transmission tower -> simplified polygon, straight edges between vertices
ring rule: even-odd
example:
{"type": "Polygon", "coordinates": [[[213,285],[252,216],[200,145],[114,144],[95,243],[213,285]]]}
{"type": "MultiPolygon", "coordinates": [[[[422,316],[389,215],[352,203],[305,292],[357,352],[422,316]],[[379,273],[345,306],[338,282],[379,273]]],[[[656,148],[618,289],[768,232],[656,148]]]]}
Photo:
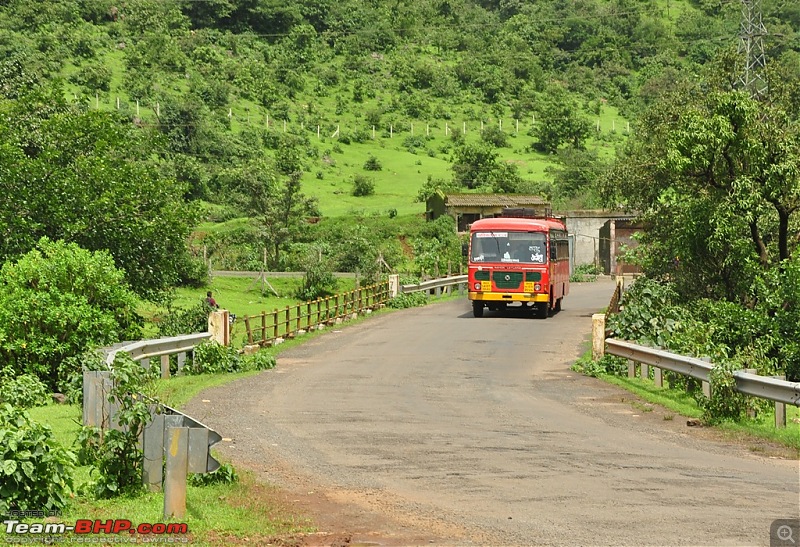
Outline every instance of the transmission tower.
{"type": "Polygon", "coordinates": [[[761,0],[741,0],[742,6],[742,18],[738,51],[744,61],[744,69],[738,80],[738,85],[745,89],[755,98],[763,97],[766,93],[768,88],[764,75],[766,63],[764,51],[763,38],[767,32],[762,20],[761,0]]]}

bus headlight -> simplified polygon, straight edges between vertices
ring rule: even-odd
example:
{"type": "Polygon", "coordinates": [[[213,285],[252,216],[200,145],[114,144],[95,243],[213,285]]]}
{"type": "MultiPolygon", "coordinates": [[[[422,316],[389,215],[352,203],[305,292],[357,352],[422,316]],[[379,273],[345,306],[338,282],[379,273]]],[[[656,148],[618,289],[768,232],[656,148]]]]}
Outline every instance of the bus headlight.
{"type": "Polygon", "coordinates": [[[541,284],[537,283],[534,286],[534,290],[538,292],[539,291],[541,291],[541,284]]]}
{"type": "Polygon", "coordinates": [[[474,284],[474,288],[476,291],[481,289],[481,283],[479,282],[475,282],[474,284]]]}

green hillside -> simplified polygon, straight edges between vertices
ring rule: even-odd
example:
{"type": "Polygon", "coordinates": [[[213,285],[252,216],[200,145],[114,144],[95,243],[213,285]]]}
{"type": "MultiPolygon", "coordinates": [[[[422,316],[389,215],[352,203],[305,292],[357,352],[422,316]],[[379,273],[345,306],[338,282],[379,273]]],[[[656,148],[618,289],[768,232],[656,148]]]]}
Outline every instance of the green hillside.
{"type": "MultiPolygon", "coordinates": [[[[517,2],[486,0],[425,0],[410,2],[211,0],[50,1],[8,0],[0,5],[0,88],[5,104],[36,110],[30,91],[55,86],[77,112],[104,112],[117,123],[134,125],[150,137],[134,151],[168,184],[177,185],[187,204],[204,202],[207,215],[193,239],[194,251],[238,257],[220,261],[233,268],[260,264],[264,247],[275,247],[269,258],[272,267],[299,267],[304,251],[292,246],[320,236],[287,227],[289,238],[252,231],[246,222],[228,223],[232,219],[258,216],[254,196],[277,196],[293,176],[300,184],[290,194],[315,199],[284,218],[319,217],[324,227],[330,217],[421,215],[425,207],[417,198],[422,188],[443,187],[460,190],[542,193],[560,207],[596,207],[604,204],[595,182],[637,124],[638,115],[664,91],[691,77],[723,52],[736,50],[741,15],[739,4],[675,0],[608,0],[517,2]]],[[[763,19],[771,34],[766,44],[770,58],[791,60],[797,56],[800,9],[779,0],[763,1],[763,19]]]]}

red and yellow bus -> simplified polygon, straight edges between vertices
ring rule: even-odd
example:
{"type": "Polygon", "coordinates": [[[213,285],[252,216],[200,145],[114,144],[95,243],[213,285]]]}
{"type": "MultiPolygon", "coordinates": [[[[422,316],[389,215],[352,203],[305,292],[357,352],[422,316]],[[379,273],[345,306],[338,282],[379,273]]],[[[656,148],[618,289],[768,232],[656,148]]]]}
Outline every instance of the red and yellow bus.
{"type": "Polygon", "coordinates": [[[527,218],[498,217],[478,220],[471,225],[468,253],[469,298],[472,302],[474,317],[483,317],[484,308],[491,310],[504,310],[510,303],[534,309],[538,317],[547,318],[549,314],[560,310],[562,300],[569,292],[569,247],[566,228],[562,222],[553,218],[527,218]]]}

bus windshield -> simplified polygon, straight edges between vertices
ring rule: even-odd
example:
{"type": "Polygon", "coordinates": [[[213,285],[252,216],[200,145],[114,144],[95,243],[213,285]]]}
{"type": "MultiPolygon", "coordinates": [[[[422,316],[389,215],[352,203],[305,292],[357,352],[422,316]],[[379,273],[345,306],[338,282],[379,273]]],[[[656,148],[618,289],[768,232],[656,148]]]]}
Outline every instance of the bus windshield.
{"type": "Polygon", "coordinates": [[[542,232],[479,231],[473,233],[471,237],[471,262],[489,262],[545,264],[547,255],[546,234],[542,232]]]}

